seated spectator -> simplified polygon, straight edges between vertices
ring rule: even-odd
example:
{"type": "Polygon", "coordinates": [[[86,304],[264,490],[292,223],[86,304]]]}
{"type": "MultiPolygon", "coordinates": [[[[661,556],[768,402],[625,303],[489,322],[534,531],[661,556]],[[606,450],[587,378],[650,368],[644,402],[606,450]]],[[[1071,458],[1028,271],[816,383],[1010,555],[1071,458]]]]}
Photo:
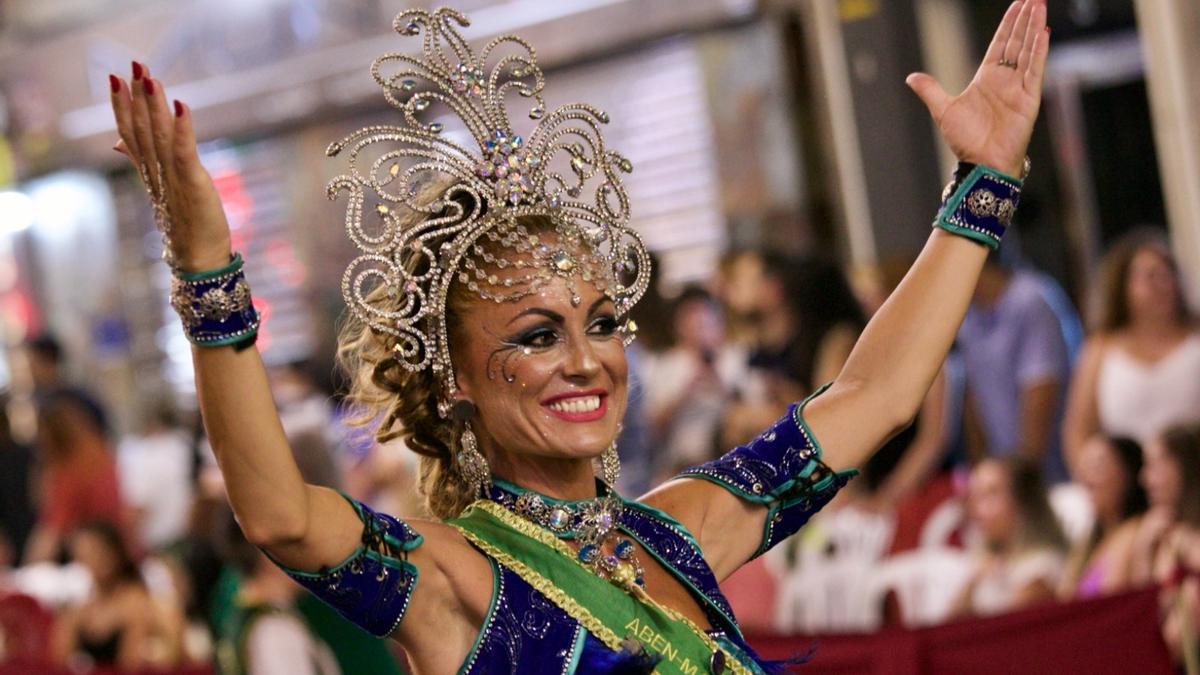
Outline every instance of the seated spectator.
{"type": "Polygon", "coordinates": [[[1146,445],[1144,468],[1141,475],[1150,503],[1150,509],[1139,532],[1135,563],[1135,573],[1139,582],[1153,582],[1161,585],[1165,615],[1162,634],[1176,659],[1182,662],[1185,645],[1190,641],[1194,649],[1199,637],[1196,620],[1200,615],[1200,467],[1200,424],[1172,428],[1146,445]],[[1185,639],[1189,621],[1193,635],[1185,639]]]}
{"type": "Polygon", "coordinates": [[[780,398],[788,402],[804,397],[817,387],[834,379],[841,370],[867,319],[840,265],[822,258],[791,259],[775,254],[764,255],[765,277],[760,293],[758,310],[763,319],[762,333],[750,364],[785,379],[793,391],[780,398]]]}
{"type": "Polygon", "coordinates": [[[1118,243],[1104,260],[1097,296],[1093,333],[1084,346],[1072,385],[1064,426],[1064,444],[1069,462],[1073,465],[1083,444],[1095,433],[1129,437],[1145,444],[1172,425],[1200,422],[1200,330],[1186,306],[1177,265],[1160,234],[1143,232],[1134,234],[1118,243]]]}
{"type": "Polygon", "coordinates": [[[110,432],[107,413],[95,396],[85,389],[71,383],[64,372],[65,368],[65,357],[62,346],[52,334],[44,333],[29,340],[25,345],[29,370],[32,381],[35,405],[39,408],[56,398],[65,397],[74,400],[85,412],[94,424],[106,435],[110,432]]]}
{"type": "Polygon", "coordinates": [[[747,441],[775,420],[788,404],[805,398],[821,385],[832,380],[842,368],[866,322],[863,310],[838,264],[819,258],[796,259],[777,254],[763,254],[762,259],[762,277],[753,314],[759,318],[757,338],[750,358],[751,376],[739,385],[739,401],[725,416],[720,447],[728,448],[747,441]]]}
{"type": "Polygon", "coordinates": [[[119,530],[109,523],[95,522],[84,525],[73,534],[70,542],[71,558],[89,571],[94,582],[91,596],[83,604],[64,610],[55,626],[53,644],[53,657],[59,664],[72,667],[83,665],[133,672],[153,667],[158,668],[177,666],[180,660],[182,619],[169,608],[156,602],[151,596],[119,530]]]}
{"type": "MultiPolygon", "coordinates": [[[[728,342],[751,348],[758,344],[766,321],[760,309],[760,297],[763,291],[762,287],[767,278],[766,264],[763,254],[754,249],[735,249],[723,255],[713,278],[712,291],[723,309],[728,342]]],[[[662,344],[651,341],[648,347],[654,351],[665,348],[662,344]]],[[[640,301],[633,311],[642,312],[648,319],[651,315],[642,310],[640,301]]],[[[642,342],[642,333],[639,332],[638,342],[642,342]]]]}
{"type": "Polygon", "coordinates": [[[161,398],[140,407],[147,417],[139,433],[124,438],[117,444],[117,464],[122,497],[130,508],[141,541],[152,551],[161,550],[181,538],[185,533],[192,504],[194,453],[186,433],[177,423],[174,409],[169,402],[161,398]]]}
{"type": "Polygon", "coordinates": [[[343,441],[342,428],[335,418],[335,408],[331,399],[317,384],[312,375],[312,366],[307,362],[301,361],[273,367],[268,372],[268,380],[283,428],[289,436],[312,433],[324,436],[332,453],[336,454],[343,441]]]}
{"type": "Polygon", "coordinates": [[[97,424],[93,415],[72,396],[53,396],[39,409],[37,447],[40,464],[39,517],[27,544],[25,563],[51,561],[61,556],[65,537],[82,524],[93,521],[108,522],[126,534],[126,516],[120,494],[115,460],[102,429],[97,424]]]}
{"type": "Polygon", "coordinates": [[[237,592],[229,612],[224,615],[218,627],[217,654],[220,671],[226,675],[339,675],[341,671],[329,646],[314,634],[296,608],[296,600],[303,590],[259,550],[245,540],[231,514],[224,528],[225,554],[240,575],[237,592]]]}
{"type": "Polygon", "coordinates": [[[652,436],[661,458],[659,470],[670,476],[686,466],[703,463],[717,454],[716,436],[720,420],[731,400],[735,386],[746,377],[746,353],[725,344],[723,321],[720,307],[708,292],[698,287],[688,287],[674,300],[671,311],[673,345],[661,354],[647,359],[644,386],[652,436]]]}
{"type": "Polygon", "coordinates": [[[30,485],[34,461],[32,450],[28,447],[16,442],[12,436],[8,412],[8,397],[3,395],[0,399],[0,568],[18,565],[35,521],[35,514],[30,485]]]}
{"type": "Polygon", "coordinates": [[[1125,590],[1131,583],[1135,539],[1141,517],[1147,509],[1147,496],[1138,480],[1143,464],[1141,445],[1131,439],[1096,436],[1080,450],[1078,467],[1079,481],[1087,491],[1092,504],[1095,521],[1092,532],[1072,553],[1059,595],[1065,598],[1092,598],[1125,590]]]}
{"type": "Polygon", "coordinates": [[[1067,548],[1067,541],[1052,509],[1039,468],[1028,460],[1014,457],[983,460],[971,473],[967,503],[970,521],[980,540],[974,551],[974,572],[955,605],[954,614],[958,616],[999,614],[1053,599],[1060,581],[1067,548]]]}
{"type": "Polygon", "coordinates": [[[1154,571],[1164,566],[1157,563],[1162,560],[1166,566],[1163,573],[1169,573],[1176,560],[1170,560],[1171,543],[1181,532],[1192,530],[1200,533],[1200,425],[1174,427],[1147,443],[1144,448],[1144,465],[1139,477],[1147,495],[1149,507],[1141,521],[1136,542],[1133,575],[1133,582],[1138,585],[1167,581],[1154,571]]]}

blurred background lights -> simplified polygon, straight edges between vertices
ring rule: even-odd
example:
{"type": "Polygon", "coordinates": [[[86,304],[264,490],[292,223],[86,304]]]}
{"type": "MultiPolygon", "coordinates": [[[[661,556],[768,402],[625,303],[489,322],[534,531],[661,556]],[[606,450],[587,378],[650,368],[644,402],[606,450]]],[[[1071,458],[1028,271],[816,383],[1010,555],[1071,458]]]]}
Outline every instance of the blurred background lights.
{"type": "Polygon", "coordinates": [[[33,200],[26,194],[16,191],[5,191],[0,193],[0,233],[15,233],[29,228],[35,222],[35,208],[33,200]]]}

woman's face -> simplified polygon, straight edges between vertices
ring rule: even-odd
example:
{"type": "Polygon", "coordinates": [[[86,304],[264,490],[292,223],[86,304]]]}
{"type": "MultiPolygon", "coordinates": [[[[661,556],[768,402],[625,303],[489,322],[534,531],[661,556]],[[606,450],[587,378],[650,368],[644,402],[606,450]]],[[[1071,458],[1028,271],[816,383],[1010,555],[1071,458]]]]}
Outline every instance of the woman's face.
{"type": "Polygon", "coordinates": [[[1079,469],[1079,480],[1088,492],[1097,514],[1118,515],[1121,509],[1121,502],[1126,489],[1127,477],[1107,440],[1098,436],[1088,441],[1081,450],[1079,469]]]}
{"type": "Polygon", "coordinates": [[[1154,247],[1144,247],[1135,254],[1130,264],[1126,284],[1126,301],[1133,317],[1172,317],[1177,310],[1179,290],[1174,272],[1161,250],[1154,247]]]}
{"type": "Polygon", "coordinates": [[[677,344],[683,345],[700,352],[711,352],[719,349],[724,339],[724,323],[719,309],[713,302],[703,299],[695,299],[687,302],[678,309],[675,321],[675,335],[677,344]]]}
{"type": "Polygon", "coordinates": [[[1151,506],[1173,510],[1177,508],[1181,496],[1182,478],[1180,467],[1161,439],[1156,438],[1144,446],[1144,462],[1140,478],[1151,506]]]}
{"type": "Polygon", "coordinates": [[[70,544],[71,558],[86,568],[96,582],[101,584],[105,583],[116,574],[117,557],[102,537],[93,532],[86,530],[81,530],[72,537],[70,544]]]}
{"type": "Polygon", "coordinates": [[[472,301],[462,312],[461,328],[456,332],[461,341],[453,356],[461,396],[473,402],[479,412],[472,424],[481,441],[483,451],[495,464],[516,461],[523,455],[561,459],[592,458],[602,453],[615,440],[626,406],[627,362],[613,302],[591,284],[576,283],[580,303],[572,303],[572,292],[565,281],[556,277],[539,291],[517,302],[472,301]]]}
{"type": "Polygon", "coordinates": [[[971,521],[977,528],[989,546],[1001,546],[1010,543],[1017,529],[1018,514],[1012,496],[1010,477],[1002,465],[994,461],[984,461],[972,472],[968,490],[968,511],[971,521]]]}
{"type": "Polygon", "coordinates": [[[760,289],[764,280],[764,270],[762,260],[755,254],[747,252],[739,255],[730,263],[721,284],[721,298],[729,311],[738,316],[755,316],[760,310],[760,289]]]}

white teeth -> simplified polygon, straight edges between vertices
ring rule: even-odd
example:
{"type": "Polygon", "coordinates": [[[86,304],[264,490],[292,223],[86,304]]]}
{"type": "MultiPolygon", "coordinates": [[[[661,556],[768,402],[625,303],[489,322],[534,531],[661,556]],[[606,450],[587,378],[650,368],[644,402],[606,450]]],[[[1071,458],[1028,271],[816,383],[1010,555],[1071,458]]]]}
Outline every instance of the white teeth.
{"type": "Polygon", "coordinates": [[[600,407],[600,396],[586,396],[577,398],[565,399],[552,403],[548,407],[555,411],[575,414],[592,412],[596,410],[600,407]]]}

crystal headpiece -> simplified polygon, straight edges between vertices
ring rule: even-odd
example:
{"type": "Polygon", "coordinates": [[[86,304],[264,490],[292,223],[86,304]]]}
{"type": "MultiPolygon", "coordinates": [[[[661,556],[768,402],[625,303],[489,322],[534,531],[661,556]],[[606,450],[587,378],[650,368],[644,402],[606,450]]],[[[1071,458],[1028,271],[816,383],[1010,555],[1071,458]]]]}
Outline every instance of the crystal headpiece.
{"type": "Polygon", "coordinates": [[[548,112],[542,97],[544,79],[532,45],[511,34],[492,39],[476,54],[456,28],[469,25],[465,15],[442,7],[436,11],[408,10],[397,15],[392,27],[403,36],[423,36],[420,55],[387,53],[375,60],[371,71],[389,103],[402,113],[399,124],[362,128],[328,147],[329,157],[348,150],[350,170],[327,185],[330,199],[349,193],[345,226],[360,252],[343,275],[342,290],[350,311],[377,332],[392,337],[394,356],[404,368],[415,371],[430,368],[442,379],[441,413],[446,416],[455,383],[447,344],[446,299],[455,280],[485,300],[500,302],[524,298],[555,278],[565,279],[578,305],[577,281],[594,284],[614,301],[619,315],[625,315],[649,285],[650,260],[639,235],[629,227],[629,202],[618,174],[632,171],[630,160],[606,147],[599,127],[609,121],[606,113],[585,103],[568,104],[548,112]],[[531,130],[523,137],[510,121],[505,102],[514,93],[530,101],[531,130]],[[458,131],[432,115],[443,108],[465,128],[458,131]],[[529,229],[531,215],[553,226],[529,229]]]}

